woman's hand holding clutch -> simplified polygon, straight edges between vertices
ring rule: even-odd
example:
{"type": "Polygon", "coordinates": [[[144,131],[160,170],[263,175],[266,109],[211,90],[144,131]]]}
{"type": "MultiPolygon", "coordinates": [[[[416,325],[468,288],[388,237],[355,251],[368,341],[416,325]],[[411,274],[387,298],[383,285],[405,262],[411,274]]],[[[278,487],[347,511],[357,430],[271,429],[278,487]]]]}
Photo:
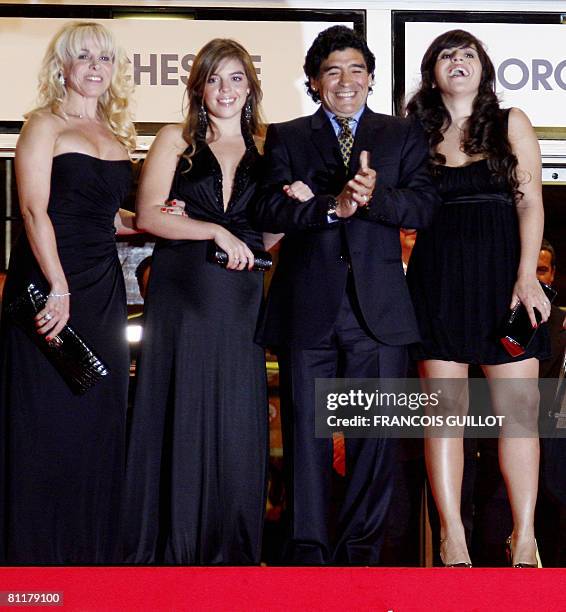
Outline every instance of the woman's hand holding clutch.
{"type": "Polygon", "coordinates": [[[46,336],[46,340],[49,342],[61,332],[69,319],[70,313],[70,293],[66,285],[57,285],[53,284],[44,307],[36,314],[35,319],[38,333],[46,336]]]}
{"type": "Polygon", "coordinates": [[[514,287],[510,307],[512,309],[516,306],[518,302],[522,303],[526,309],[533,328],[536,328],[540,322],[546,322],[550,315],[551,304],[535,275],[531,277],[518,277],[514,287]],[[539,315],[538,320],[534,308],[538,311],[539,315]]]}
{"type": "MultiPolygon", "coordinates": [[[[557,294],[556,290],[552,287],[537,280],[537,282],[544,295],[543,303],[533,301],[530,311],[520,299],[517,299],[517,293],[514,292],[512,304],[513,306],[507,318],[503,323],[500,333],[500,341],[508,353],[513,357],[518,357],[524,355],[530,343],[536,334],[539,322],[542,322],[543,312],[546,308],[545,300],[548,304],[548,311],[550,311],[550,306],[557,294]],[[535,325],[531,320],[530,315],[534,312],[535,320],[535,325]]],[[[525,290],[521,286],[518,290],[525,290]]]]}
{"type": "Polygon", "coordinates": [[[228,254],[228,262],[226,266],[227,269],[236,270],[240,271],[245,269],[252,270],[254,263],[254,256],[252,252],[244,242],[237,238],[227,230],[221,226],[217,226],[213,239],[216,244],[228,254]]]}

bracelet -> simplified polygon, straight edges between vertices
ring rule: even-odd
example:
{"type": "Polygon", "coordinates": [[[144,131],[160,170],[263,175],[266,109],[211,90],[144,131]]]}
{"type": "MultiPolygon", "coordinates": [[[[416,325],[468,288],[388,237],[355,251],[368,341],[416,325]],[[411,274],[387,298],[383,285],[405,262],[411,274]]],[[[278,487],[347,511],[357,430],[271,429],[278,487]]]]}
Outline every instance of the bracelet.
{"type": "Polygon", "coordinates": [[[67,293],[56,294],[58,293],[50,293],[46,296],[49,298],[60,298],[68,296],[72,295],[71,294],[70,292],[65,292],[67,293]]]}

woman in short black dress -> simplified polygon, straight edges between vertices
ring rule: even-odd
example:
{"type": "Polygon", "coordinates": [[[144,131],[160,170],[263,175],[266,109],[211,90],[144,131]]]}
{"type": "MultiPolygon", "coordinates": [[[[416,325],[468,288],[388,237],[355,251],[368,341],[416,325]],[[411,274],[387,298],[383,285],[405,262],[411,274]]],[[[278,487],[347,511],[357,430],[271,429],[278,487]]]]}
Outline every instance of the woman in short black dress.
{"type": "MultiPolygon", "coordinates": [[[[548,356],[547,330],[540,329],[526,354],[516,359],[509,356],[498,341],[497,332],[512,306],[522,301],[535,323],[534,307],[546,321],[551,307],[537,280],[536,269],[543,228],[540,155],[536,136],[526,115],[518,109],[501,110],[494,89],[496,72],[480,41],[467,32],[456,30],[440,35],[428,48],[421,65],[422,83],[408,105],[408,112],[421,119],[430,140],[431,169],[444,202],[431,228],[419,232],[407,274],[423,341],[414,351],[422,378],[467,379],[469,364],[479,364],[490,382],[493,410],[499,415],[510,415],[510,405],[534,435],[522,438],[505,436],[508,431],[504,425],[499,443],[500,465],[508,490],[515,525],[510,541],[513,565],[537,565],[533,523],[538,481],[539,443],[535,433],[538,414],[538,391],[534,382],[528,386],[526,380],[538,377],[538,359],[548,356]],[[524,379],[522,385],[494,384],[494,379],[524,379]]],[[[462,438],[426,438],[425,452],[429,476],[441,523],[441,556],[445,565],[470,565],[460,510],[463,458],[462,438]]]]}

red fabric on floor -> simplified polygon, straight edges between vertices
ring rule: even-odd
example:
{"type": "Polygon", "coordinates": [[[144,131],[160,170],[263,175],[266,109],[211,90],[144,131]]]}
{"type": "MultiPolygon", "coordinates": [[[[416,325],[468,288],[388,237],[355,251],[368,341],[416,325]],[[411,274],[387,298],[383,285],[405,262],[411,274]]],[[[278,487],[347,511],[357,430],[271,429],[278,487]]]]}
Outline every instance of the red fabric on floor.
{"type": "Polygon", "coordinates": [[[63,591],[64,605],[52,610],[127,612],[193,611],[266,612],[302,610],[396,612],[429,611],[433,612],[500,611],[526,612],[541,611],[550,612],[566,610],[566,570],[538,569],[472,569],[316,568],[251,567],[247,568],[129,567],[75,568],[0,568],[0,591],[63,591]]]}

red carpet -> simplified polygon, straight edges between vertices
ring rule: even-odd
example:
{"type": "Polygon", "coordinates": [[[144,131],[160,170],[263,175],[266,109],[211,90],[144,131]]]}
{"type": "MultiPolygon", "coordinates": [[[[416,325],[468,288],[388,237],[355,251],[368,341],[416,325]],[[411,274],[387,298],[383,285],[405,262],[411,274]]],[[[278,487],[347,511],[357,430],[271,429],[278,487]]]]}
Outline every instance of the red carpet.
{"type": "MultiPolygon", "coordinates": [[[[28,593],[40,591],[63,592],[64,606],[48,607],[53,610],[118,612],[122,611],[151,612],[169,611],[276,612],[301,610],[395,612],[424,611],[482,611],[545,612],[566,611],[566,570],[482,569],[306,568],[105,568],[0,568],[0,592],[15,591],[28,593]]],[[[32,609],[21,605],[17,609],[32,609]]],[[[0,605],[1,611],[10,609],[0,605]]]]}

